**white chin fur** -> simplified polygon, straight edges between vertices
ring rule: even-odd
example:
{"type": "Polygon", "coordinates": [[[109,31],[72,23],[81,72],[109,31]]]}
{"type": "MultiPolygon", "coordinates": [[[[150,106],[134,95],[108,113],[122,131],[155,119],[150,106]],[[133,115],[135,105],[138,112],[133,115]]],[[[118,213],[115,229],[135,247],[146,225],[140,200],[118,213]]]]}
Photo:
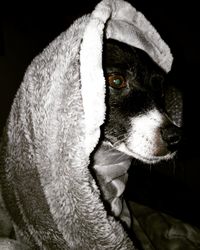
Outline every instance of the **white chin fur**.
{"type": "Polygon", "coordinates": [[[116,149],[130,156],[132,156],[132,157],[141,161],[148,164],[154,164],[159,162],[163,160],[169,160],[173,158],[175,156],[176,152],[165,154],[167,155],[159,156],[145,155],[141,155],[129,149],[125,144],[126,143],[123,143],[119,145],[116,149]]]}

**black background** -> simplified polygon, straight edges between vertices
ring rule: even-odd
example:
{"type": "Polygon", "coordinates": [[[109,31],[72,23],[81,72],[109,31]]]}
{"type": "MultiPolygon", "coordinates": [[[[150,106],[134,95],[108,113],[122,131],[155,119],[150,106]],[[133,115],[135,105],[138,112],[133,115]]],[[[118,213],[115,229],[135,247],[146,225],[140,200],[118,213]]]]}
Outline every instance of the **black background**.
{"type": "MultiPolygon", "coordinates": [[[[175,162],[171,163],[162,164],[162,166],[154,166],[148,167],[139,163],[132,169],[130,182],[131,196],[132,198],[148,204],[173,214],[196,225],[200,226],[200,217],[199,213],[200,209],[200,160],[199,143],[200,139],[199,124],[199,103],[200,99],[199,92],[199,58],[200,54],[199,43],[199,15],[196,1],[185,2],[165,1],[134,0],[136,1],[130,1],[139,11],[141,11],[157,30],[170,47],[175,59],[173,64],[172,73],[174,81],[183,93],[184,107],[184,119],[183,140],[179,155],[175,162]]],[[[66,3],[55,2],[42,5],[37,3],[32,3],[12,5],[1,6],[0,33],[0,129],[2,130],[9,112],[15,94],[23,78],[24,73],[31,60],[58,35],[63,31],[66,30],[73,21],[80,16],[91,11],[98,1],[85,1],[79,2],[78,0],[70,2],[70,6],[66,3]]]]}

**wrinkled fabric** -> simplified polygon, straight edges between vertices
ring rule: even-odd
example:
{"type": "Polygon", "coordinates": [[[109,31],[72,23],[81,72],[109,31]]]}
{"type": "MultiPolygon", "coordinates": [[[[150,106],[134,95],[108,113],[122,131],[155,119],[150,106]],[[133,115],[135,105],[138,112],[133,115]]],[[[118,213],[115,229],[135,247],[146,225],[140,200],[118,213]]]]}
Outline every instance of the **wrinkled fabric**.
{"type": "Polygon", "coordinates": [[[129,229],[131,225],[131,215],[129,214],[129,210],[123,197],[123,196],[128,178],[128,170],[131,164],[132,157],[124,154],[116,150],[106,142],[103,142],[98,148],[94,155],[94,162],[92,165],[103,197],[104,202],[109,206],[109,210],[113,213],[114,216],[118,218],[125,223],[129,229]]]}
{"type": "Polygon", "coordinates": [[[134,202],[130,202],[131,213],[133,217],[133,229],[141,243],[143,249],[154,250],[154,249],[171,250],[196,250],[200,249],[200,229],[188,223],[175,218],[165,213],[156,210],[144,205],[134,202]]]}

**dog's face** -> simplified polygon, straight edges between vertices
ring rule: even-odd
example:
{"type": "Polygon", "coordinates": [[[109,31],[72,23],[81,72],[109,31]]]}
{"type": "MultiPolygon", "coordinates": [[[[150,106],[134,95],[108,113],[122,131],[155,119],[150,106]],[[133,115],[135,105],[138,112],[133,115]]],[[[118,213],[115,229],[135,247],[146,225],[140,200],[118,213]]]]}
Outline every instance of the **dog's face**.
{"type": "Polygon", "coordinates": [[[113,147],[146,163],[155,163],[165,159],[170,159],[175,155],[180,138],[180,133],[179,128],[174,125],[165,112],[164,106],[165,90],[165,82],[166,74],[144,51],[110,39],[105,43],[103,55],[103,65],[108,88],[107,109],[107,118],[105,124],[104,131],[106,140],[110,142],[113,147]]]}

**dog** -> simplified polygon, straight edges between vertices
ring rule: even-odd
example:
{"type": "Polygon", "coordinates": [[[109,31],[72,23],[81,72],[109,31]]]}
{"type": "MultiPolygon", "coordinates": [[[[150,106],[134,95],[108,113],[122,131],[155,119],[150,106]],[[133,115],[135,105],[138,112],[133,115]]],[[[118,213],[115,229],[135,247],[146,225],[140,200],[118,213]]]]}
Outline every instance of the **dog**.
{"type": "Polygon", "coordinates": [[[172,159],[176,155],[181,138],[181,133],[180,128],[175,125],[165,110],[165,89],[168,84],[168,77],[166,72],[162,69],[152,60],[148,54],[140,49],[112,39],[105,40],[103,52],[103,67],[105,76],[107,92],[106,102],[107,110],[107,116],[102,129],[102,142],[98,147],[94,157],[94,163],[93,168],[102,193],[103,199],[108,206],[113,215],[118,218],[130,227],[131,223],[130,215],[127,207],[123,199],[123,194],[128,176],[127,172],[133,158],[148,164],[154,164],[164,160],[172,159]]]}
{"type": "Polygon", "coordinates": [[[167,114],[164,107],[165,87],[167,75],[144,51],[114,40],[108,40],[104,50],[104,69],[109,93],[107,101],[108,115],[105,127],[105,138],[112,144],[114,148],[148,164],[170,159],[174,157],[181,138],[181,131],[171,120],[167,114]]]}

